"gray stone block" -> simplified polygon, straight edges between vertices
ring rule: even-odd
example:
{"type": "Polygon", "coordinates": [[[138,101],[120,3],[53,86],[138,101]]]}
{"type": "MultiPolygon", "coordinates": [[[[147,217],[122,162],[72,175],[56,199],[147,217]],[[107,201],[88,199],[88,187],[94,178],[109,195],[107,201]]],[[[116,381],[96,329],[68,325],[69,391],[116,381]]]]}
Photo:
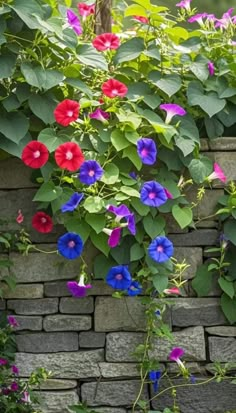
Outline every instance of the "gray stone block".
{"type": "MultiPolygon", "coordinates": [[[[185,365],[188,370],[191,374],[199,374],[203,375],[207,373],[206,372],[204,366],[196,362],[185,362],[185,365]]],[[[167,369],[168,373],[173,374],[179,374],[180,370],[178,364],[176,363],[167,363],[167,369]]]]}
{"type": "Polygon", "coordinates": [[[178,247],[179,246],[206,246],[215,245],[218,238],[218,233],[216,230],[212,229],[197,229],[185,234],[169,234],[168,238],[173,242],[174,246],[178,247]]]}
{"type": "Polygon", "coordinates": [[[121,408],[101,407],[98,408],[94,407],[93,410],[98,413],[126,413],[126,409],[121,408]]]}
{"type": "Polygon", "coordinates": [[[182,229],[180,227],[174,218],[172,214],[165,214],[166,226],[166,231],[169,233],[186,233],[188,232],[188,228],[182,229]]]}
{"type": "MultiPolygon", "coordinates": [[[[223,381],[219,383],[214,382],[207,384],[195,386],[188,386],[177,389],[177,396],[176,403],[182,413],[222,413],[235,409],[236,404],[235,389],[235,385],[231,384],[227,381],[223,381]]],[[[164,393],[164,394],[152,401],[152,407],[161,411],[166,407],[173,408],[173,398],[170,391],[164,393]]],[[[164,381],[161,383],[160,391],[168,387],[168,383],[164,381]]],[[[173,381],[176,385],[184,383],[181,379],[173,381]]],[[[197,379],[197,384],[201,381],[205,381],[207,377],[202,377],[201,379],[197,379]]]]}
{"type": "MultiPolygon", "coordinates": [[[[202,361],[206,360],[204,332],[203,327],[193,327],[174,332],[173,333],[175,341],[172,343],[164,339],[154,339],[154,347],[151,353],[153,357],[161,361],[167,361],[171,350],[174,347],[182,347],[185,351],[184,360],[191,361],[202,361]]],[[[106,360],[109,362],[127,362],[136,361],[133,355],[136,347],[144,342],[145,335],[140,333],[133,333],[124,332],[120,333],[111,333],[107,334],[106,345],[106,360]]]]}
{"type": "MultiPolygon", "coordinates": [[[[211,190],[205,189],[205,194],[202,200],[198,206],[193,210],[194,212],[194,217],[200,219],[209,216],[213,214],[219,209],[219,205],[218,202],[220,197],[224,195],[224,190],[222,189],[217,189],[211,190]]],[[[217,217],[215,217],[215,220],[217,220],[217,217]]]]}
{"type": "Polygon", "coordinates": [[[71,410],[67,407],[76,404],[78,404],[79,400],[78,393],[74,390],[70,390],[72,391],[48,392],[44,391],[40,392],[41,393],[35,392],[35,394],[40,397],[39,398],[41,402],[41,406],[40,407],[42,411],[42,413],[71,413],[71,410]]]}
{"type": "Polygon", "coordinates": [[[34,353],[54,353],[64,351],[75,351],[79,349],[78,340],[78,334],[74,333],[33,333],[27,334],[16,335],[16,341],[17,347],[19,352],[34,353]]]}
{"type": "MultiPolygon", "coordinates": [[[[71,296],[70,292],[68,290],[66,285],[66,281],[55,281],[57,282],[53,282],[45,283],[45,296],[52,297],[67,297],[71,296]]],[[[115,291],[110,287],[102,280],[94,280],[92,284],[92,288],[87,290],[87,294],[88,296],[107,295],[112,295],[115,291]]],[[[77,269],[78,271],[78,267],[77,265],[77,269]]]]}
{"type": "Polygon", "coordinates": [[[1,160],[0,167],[0,174],[1,178],[0,183],[0,188],[3,189],[31,188],[35,188],[37,185],[31,181],[32,169],[24,165],[24,163],[20,159],[16,158],[8,158],[4,160],[1,160]]]}
{"type": "MultiPolygon", "coordinates": [[[[234,137],[224,137],[220,138],[217,138],[209,140],[208,139],[210,150],[215,151],[235,151],[236,149],[236,138],[234,137]]],[[[227,154],[224,155],[227,156],[227,154]]]]}
{"type": "Polygon", "coordinates": [[[53,372],[54,378],[71,379],[83,379],[87,378],[100,377],[101,374],[99,366],[100,362],[104,361],[104,352],[101,348],[97,350],[87,351],[65,352],[49,354],[38,354],[20,353],[16,353],[16,359],[15,363],[19,368],[21,377],[28,377],[36,368],[41,367],[53,372]]]}
{"type": "Polygon", "coordinates": [[[198,267],[202,264],[203,260],[202,255],[202,248],[196,247],[190,247],[192,248],[184,247],[175,247],[174,250],[174,257],[179,261],[177,262],[182,262],[183,260],[187,261],[185,262],[191,266],[185,271],[184,275],[184,279],[189,279],[193,278],[196,272],[198,267]]]}
{"type": "MultiPolygon", "coordinates": [[[[104,405],[109,406],[120,407],[125,406],[130,407],[134,401],[136,397],[139,390],[140,385],[140,381],[111,381],[109,382],[102,382],[94,383],[94,382],[82,384],[81,389],[81,395],[82,401],[87,401],[88,406],[98,406],[104,405]]],[[[148,400],[148,393],[146,385],[142,396],[142,400],[148,400]]]]}
{"type": "Polygon", "coordinates": [[[72,380],[54,379],[48,379],[40,385],[40,389],[43,390],[49,390],[47,391],[55,390],[59,391],[60,390],[67,390],[71,389],[76,388],[78,384],[76,380],[72,380]]]}
{"type": "Polygon", "coordinates": [[[135,363],[107,363],[103,362],[105,363],[99,363],[99,366],[101,370],[101,374],[103,378],[111,378],[109,379],[116,378],[130,378],[134,377],[139,378],[140,374],[135,363]]]}
{"type": "Polygon", "coordinates": [[[6,300],[0,298],[0,310],[5,310],[6,308],[6,300]]]}
{"type": "Polygon", "coordinates": [[[105,341],[106,337],[105,333],[102,333],[91,331],[87,332],[83,332],[79,334],[79,346],[83,348],[101,348],[105,346],[105,341]]]}
{"type": "Polygon", "coordinates": [[[45,331],[75,331],[88,330],[91,328],[92,324],[92,320],[90,316],[72,316],[57,314],[58,315],[46,316],[44,319],[43,326],[45,331]]]}
{"type": "Polygon", "coordinates": [[[232,337],[236,337],[236,327],[230,326],[220,326],[216,327],[209,327],[205,329],[206,332],[211,335],[217,336],[232,337]]]}
{"type": "MultiPolygon", "coordinates": [[[[11,299],[31,299],[42,298],[43,296],[43,284],[17,284],[15,288],[12,290],[4,286],[3,288],[3,292],[4,298],[11,299]]],[[[14,272],[16,271],[14,268],[14,272]]]]}
{"type": "Polygon", "coordinates": [[[199,325],[204,326],[219,325],[227,322],[223,313],[221,309],[219,299],[215,298],[178,298],[173,300],[175,304],[171,308],[172,318],[172,322],[173,326],[184,327],[193,326],[197,326],[199,325]]]}
{"type": "Polygon", "coordinates": [[[78,298],[72,297],[68,297],[70,298],[61,298],[60,303],[59,310],[61,313],[72,314],[89,314],[93,313],[94,309],[94,305],[93,298],[91,297],[78,298]]]}
{"type": "Polygon", "coordinates": [[[211,361],[226,362],[235,362],[236,360],[236,339],[230,337],[226,338],[220,337],[209,337],[209,345],[210,359],[211,361]]]}
{"type": "Polygon", "coordinates": [[[200,141],[200,150],[201,152],[206,151],[209,149],[209,139],[207,138],[201,138],[200,141]]]}
{"type": "Polygon", "coordinates": [[[15,316],[14,314],[14,316],[18,323],[20,325],[14,329],[16,329],[16,331],[27,330],[34,331],[38,331],[42,330],[43,321],[43,317],[39,316],[15,316]]]}
{"type": "Polygon", "coordinates": [[[37,315],[50,314],[57,313],[58,311],[58,299],[54,298],[42,298],[44,299],[22,300],[8,300],[7,305],[8,309],[10,310],[14,310],[16,314],[29,315],[37,315]]]}

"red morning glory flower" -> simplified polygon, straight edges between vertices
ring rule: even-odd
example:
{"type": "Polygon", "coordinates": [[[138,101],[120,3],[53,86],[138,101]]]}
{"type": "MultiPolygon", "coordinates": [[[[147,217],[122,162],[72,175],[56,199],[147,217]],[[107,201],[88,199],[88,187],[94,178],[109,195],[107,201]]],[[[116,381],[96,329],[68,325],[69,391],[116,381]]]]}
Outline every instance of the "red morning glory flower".
{"type": "Polygon", "coordinates": [[[67,99],[66,99],[59,103],[54,111],[54,115],[55,119],[60,125],[67,126],[71,123],[77,120],[79,115],[80,105],[79,103],[73,100],[67,99]]]}
{"type": "Polygon", "coordinates": [[[42,143],[35,140],[33,140],[28,143],[24,148],[22,152],[21,158],[25,165],[26,165],[34,169],[36,169],[40,168],[46,164],[48,160],[49,156],[49,152],[46,146],[42,143]]]}
{"type": "Polygon", "coordinates": [[[122,97],[126,96],[128,89],[126,85],[119,81],[115,79],[109,79],[108,81],[104,82],[102,86],[102,90],[103,94],[111,98],[122,97]]]}
{"type": "Polygon", "coordinates": [[[52,231],[53,227],[53,222],[51,217],[45,213],[40,211],[33,216],[32,220],[32,224],[33,228],[39,232],[44,233],[49,233],[52,231]]]}
{"type": "Polygon", "coordinates": [[[83,18],[83,20],[90,15],[95,13],[95,4],[89,5],[88,5],[85,3],[78,3],[78,7],[79,13],[83,18]]]}
{"type": "Polygon", "coordinates": [[[141,23],[147,24],[149,23],[149,19],[147,17],[135,15],[134,14],[133,19],[134,19],[140,22],[141,23]]]}
{"type": "Polygon", "coordinates": [[[165,110],[167,114],[165,122],[167,124],[169,124],[174,116],[179,115],[177,116],[182,116],[186,115],[186,111],[180,106],[176,104],[161,104],[160,107],[160,109],[165,110]]]}
{"type": "Polygon", "coordinates": [[[84,156],[81,149],[78,144],[77,144],[73,142],[66,142],[66,143],[59,145],[55,152],[55,159],[57,164],[60,168],[68,170],[72,172],[77,171],[84,161],[84,156]]]}
{"type": "Polygon", "coordinates": [[[81,26],[80,23],[79,19],[73,11],[68,9],[67,12],[67,20],[69,24],[75,32],[77,35],[81,35],[83,31],[81,26]]]}
{"type": "Polygon", "coordinates": [[[99,35],[94,39],[92,43],[95,48],[99,51],[103,51],[107,50],[116,49],[120,46],[120,41],[117,35],[116,35],[112,33],[104,33],[100,35],[99,35]]]}

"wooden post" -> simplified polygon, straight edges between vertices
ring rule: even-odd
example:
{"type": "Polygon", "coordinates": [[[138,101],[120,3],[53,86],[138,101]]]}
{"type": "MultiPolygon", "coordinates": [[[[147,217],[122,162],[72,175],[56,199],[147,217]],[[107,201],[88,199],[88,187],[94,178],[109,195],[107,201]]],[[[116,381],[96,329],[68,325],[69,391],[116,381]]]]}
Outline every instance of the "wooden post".
{"type": "Polygon", "coordinates": [[[95,13],[95,33],[98,35],[104,33],[111,32],[111,26],[112,18],[111,14],[112,6],[112,0],[96,0],[95,13]]]}

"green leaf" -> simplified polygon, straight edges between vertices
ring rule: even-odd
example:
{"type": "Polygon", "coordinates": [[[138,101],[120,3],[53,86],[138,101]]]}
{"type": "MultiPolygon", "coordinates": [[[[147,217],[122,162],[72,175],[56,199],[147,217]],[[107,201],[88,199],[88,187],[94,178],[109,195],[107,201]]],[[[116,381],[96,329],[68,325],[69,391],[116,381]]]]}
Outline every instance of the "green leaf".
{"type": "Polygon", "coordinates": [[[54,130],[49,128],[45,128],[47,129],[43,129],[38,136],[38,140],[46,145],[49,151],[50,152],[54,152],[57,147],[61,144],[64,143],[64,140],[56,136],[56,134],[54,130]]]}
{"type": "Polygon", "coordinates": [[[231,324],[235,323],[236,321],[236,310],[235,312],[236,304],[236,298],[235,296],[232,300],[227,294],[223,293],[221,297],[221,306],[224,313],[224,314],[230,323],[231,324]]]}
{"type": "Polygon", "coordinates": [[[126,186],[121,186],[120,191],[127,195],[130,195],[128,196],[133,197],[140,198],[140,194],[136,189],[126,186]]]}
{"type": "Polygon", "coordinates": [[[39,66],[33,66],[29,63],[25,62],[21,64],[21,71],[24,76],[27,83],[40,89],[44,89],[46,90],[50,89],[55,86],[59,85],[59,83],[63,81],[64,75],[58,71],[57,70],[49,69],[44,69],[43,67],[39,66]]]}
{"type": "Polygon", "coordinates": [[[136,16],[134,15],[140,16],[147,17],[147,12],[146,14],[145,8],[140,5],[133,5],[129,6],[125,9],[124,16],[136,16]]]}
{"type": "Polygon", "coordinates": [[[95,232],[91,232],[91,236],[90,234],[91,240],[92,242],[97,249],[102,252],[107,257],[108,257],[110,249],[109,245],[108,244],[108,237],[107,235],[103,233],[97,234],[95,232]]]}
{"type": "Polygon", "coordinates": [[[0,115],[0,132],[13,142],[18,144],[25,136],[28,132],[29,124],[28,120],[23,113],[19,112],[12,112],[5,115],[6,116],[0,115]]]}
{"type": "Polygon", "coordinates": [[[104,202],[102,198],[98,196],[88,196],[90,197],[86,198],[83,205],[86,210],[91,213],[97,213],[101,211],[104,207],[105,206],[104,202]]]}
{"type": "Polygon", "coordinates": [[[119,180],[119,169],[114,163],[110,163],[106,165],[104,169],[104,174],[101,179],[101,181],[108,185],[111,185],[115,183],[119,180]]]}
{"type": "Polygon", "coordinates": [[[168,286],[169,281],[168,279],[168,275],[162,274],[157,274],[152,277],[152,281],[155,288],[158,292],[158,293],[162,293],[168,286]]]}
{"type": "Polygon", "coordinates": [[[8,53],[9,54],[5,55],[4,54],[0,56],[0,79],[9,78],[13,75],[15,67],[16,60],[16,56],[12,54],[8,53]]]}
{"type": "Polygon", "coordinates": [[[192,286],[197,293],[198,296],[206,296],[209,292],[211,288],[212,284],[213,273],[208,271],[208,264],[204,264],[199,266],[197,270],[194,278],[192,282],[192,286]]]}
{"type": "Polygon", "coordinates": [[[194,141],[190,139],[185,138],[180,136],[176,136],[178,137],[175,137],[175,141],[176,145],[181,151],[185,157],[191,153],[192,153],[195,148],[196,145],[194,141]]]}
{"type": "Polygon", "coordinates": [[[62,188],[58,186],[56,186],[51,182],[46,182],[48,183],[43,183],[35,195],[33,199],[33,201],[44,202],[48,202],[52,201],[56,199],[61,195],[62,195],[62,188]]]}
{"type": "Polygon", "coordinates": [[[208,79],[209,75],[209,71],[207,65],[207,63],[199,62],[195,62],[191,64],[190,67],[189,67],[192,72],[199,80],[203,82],[208,79]]]}
{"type": "Polygon", "coordinates": [[[126,139],[123,132],[118,129],[116,129],[112,132],[111,137],[111,141],[116,150],[119,151],[129,146],[130,146],[130,142],[126,139]]]}
{"type": "Polygon", "coordinates": [[[31,29],[39,29],[40,27],[39,23],[37,21],[35,16],[40,16],[43,20],[44,16],[44,12],[43,9],[36,0],[29,0],[31,1],[23,0],[14,0],[13,3],[9,4],[9,7],[11,7],[25,24],[31,29]]]}
{"type": "Polygon", "coordinates": [[[2,149],[9,154],[10,154],[19,158],[21,158],[21,156],[23,149],[26,145],[26,144],[32,140],[32,138],[28,132],[23,139],[21,139],[20,143],[17,144],[7,139],[1,134],[0,135],[0,148],[2,149]]]}
{"type": "Polygon", "coordinates": [[[56,106],[56,102],[54,101],[49,97],[45,95],[41,96],[38,94],[34,94],[30,96],[29,101],[29,105],[33,113],[39,118],[46,124],[51,124],[55,122],[54,114],[53,113],[56,106]]]}
{"type": "Polygon", "coordinates": [[[183,229],[188,226],[192,222],[193,218],[193,214],[192,209],[187,207],[182,208],[181,209],[179,205],[174,205],[172,208],[172,212],[173,216],[181,228],[182,229],[183,229]]]}
{"type": "Polygon", "coordinates": [[[152,239],[159,235],[163,230],[164,229],[166,224],[165,220],[162,216],[158,216],[153,218],[151,215],[147,215],[143,220],[143,225],[146,232],[152,239]]]}
{"type": "Polygon", "coordinates": [[[149,206],[143,204],[140,200],[141,199],[134,198],[132,201],[132,207],[136,209],[135,210],[139,213],[138,214],[142,216],[146,216],[150,211],[150,210],[149,206]]]}
{"type": "Polygon", "coordinates": [[[105,226],[106,220],[106,218],[104,214],[103,215],[99,214],[93,214],[89,213],[91,214],[86,214],[85,219],[86,222],[94,229],[97,234],[99,234],[105,226]]]}
{"type": "Polygon", "coordinates": [[[85,222],[80,222],[77,217],[71,217],[64,224],[68,232],[73,232],[81,236],[82,239],[84,243],[86,242],[90,234],[91,229],[89,225],[84,221],[85,222]]]}
{"type": "Polygon", "coordinates": [[[130,147],[125,148],[123,152],[123,158],[128,158],[136,168],[138,171],[141,170],[142,166],[142,162],[137,153],[137,149],[134,147],[128,146],[130,147]]]}
{"type": "Polygon", "coordinates": [[[83,64],[87,66],[93,67],[101,70],[106,71],[108,70],[108,65],[103,55],[96,50],[93,46],[86,44],[82,45],[77,48],[77,57],[79,61],[83,64]]]}
{"type": "Polygon", "coordinates": [[[224,223],[224,233],[229,240],[230,241],[235,245],[236,245],[236,221],[234,220],[229,220],[224,223]]]}
{"type": "Polygon", "coordinates": [[[118,48],[115,56],[114,57],[114,63],[117,64],[130,61],[139,57],[144,50],[145,50],[144,39],[139,37],[135,37],[131,39],[130,39],[125,42],[118,48]]]}
{"type": "Polygon", "coordinates": [[[96,256],[94,260],[94,275],[96,279],[104,279],[106,276],[111,267],[115,265],[115,263],[113,260],[109,259],[105,256],[102,254],[100,254],[96,256]]]}
{"type": "Polygon", "coordinates": [[[137,243],[136,243],[131,247],[130,252],[130,261],[137,261],[141,259],[145,254],[144,248],[137,243]]]}
{"type": "Polygon", "coordinates": [[[14,110],[19,108],[21,104],[20,103],[15,94],[11,94],[11,95],[7,97],[7,98],[2,101],[2,104],[7,111],[10,112],[14,110]]]}
{"type": "Polygon", "coordinates": [[[224,277],[220,277],[218,280],[218,282],[221,288],[224,292],[225,293],[226,293],[232,300],[235,294],[234,286],[233,282],[227,281],[224,277]]]}
{"type": "Polygon", "coordinates": [[[74,78],[69,78],[69,77],[64,80],[64,81],[67,85],[68,84],[74,88],[77,89],[86,95],[91,98],[93,97],[93,93],[91,89],[82,81],[80,79],[74,78]]]}
{"type": "Polygon", "coordinates": [[[226,104],[226,100],[222,99],[219,98],[216,92],[209,92],[208,94],[204,94],[204,90],[203,87],[200,82],[196,81],[194,81],[189,84],[187,92],[188,102],[190,106],[200,106],[203,111],[208,114],[210,118],[220,111],[224,108],[226,104]]]}
{"type": "Polygon", "coordinates": [[[203,156],[199,159],[194,159],[190,162],[189,166],[189,170],[192,177],[195,182],[198,183],[198,184],[203,182],[208,175],[212,172],[212,161],[208,158],[203,156]]]}
{"type": "Polygon", "coordinates": [[[181,87],[182,83],[181,78],[180,76],[174,74],[172,75],[168,75],[162,76],[160,72],[156,71],[152,71],[149,75],[149,80],[156,86],[164,92],[170,97],[178,92],[181,87]]]}

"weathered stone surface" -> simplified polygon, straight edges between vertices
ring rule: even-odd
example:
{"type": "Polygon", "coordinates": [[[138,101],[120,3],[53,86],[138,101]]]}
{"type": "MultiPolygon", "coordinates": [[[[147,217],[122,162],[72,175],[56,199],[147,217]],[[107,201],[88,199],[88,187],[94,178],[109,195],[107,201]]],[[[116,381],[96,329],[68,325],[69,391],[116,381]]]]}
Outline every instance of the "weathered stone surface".
{"type": "MultiPolygon", "coordinates": [[[[127,407],[131,406],[136,397],[139,390],[140,382],[138,381],[109,381],[111,382],[86,383],[81,386],[81,393],[82,401],[87,401],[88,405],[93,406],[105,405],[108,406],[120,406],[118,407],[127,406],[127,407]]],[[[145,387],[142,397],[142,399],[148,399],[147,387],[145,387]]]]}
{"type": "Polygon", "coordinates": [[[10,310],[14,310],[16,314],[29,315],[54,314],[53,313],[58,313],[58,299],[54,298],[42,298],[44,299],[22,300],[8,300],[7,305],[8,309],[10,310]]]}
{"type": "Polygon", "coordinates": [[[126,413],[126,410],[122,408],[101,407],[97,408],[95,407],[92,409],[96,412],[101,413],[126,413]]]}
{"type": "MultiPolygon", "coordinates": [[[[236,171],[235,167],[236,159],[236,152],[226,152],[228,153],[220,152],[207,152],[205,155],[210,157],[214,162],[218,163],[225,173],[227,177],[227,182],[231,181],[232,180],[236,180],[236,171]]],[[[225,185],[221,181],[217,180],[213,182],[213,186],[216,187],[222,187],[225,185]]]]}
{"type": "Polygon", "coordinates": [[[101,348],[97,350],[73,352],[63,352],[55,354],[39,354],[17,353],[16,356],[16,364],[19,368],[22,377],[28,377],[37,367],[43,367],[54,373],[54,378],[73,379],[99,377],[101,375],[99,366],[99,362],[104,361],[104,352],[101,348]]]}
{"type": "Polygon", "coordinates": [[[213,228],[218,229],[219,225],[220,224],[216,221],[210,220],[203,220],[195,223],[197,229],[198,227],[199,229],[203,228],[207,229],[208,228],[213,228]]]}
{"type": "Polygon", "coordinates": [[[236,337],[236,327],[228,326],[219,326],[217,327],[209,327],[205,329],[206,332],[211,335],[229,337],[236,337]]]}
{"type": "Polygon", "coordinates": [[[210,359],[211,361],[226,362],[235,362],[236,360],[236,339],[234,338],[213,337],[209,337],[209,345],[210,359]]]}
{"type": "Polygon", "coordinates": [[[17,330],[15,331],[27,330],[34,331],[38,331],[42,330],[43,320],[44,319],[40,316],[15,316],[14,314],[14,316],[17,321],[19,325],[19,326],[15,328],[17,330]]]}
{"type": "Polygon", "coordinates": [[[95,348],[104,347],[105,345],[105,341],[106,337],[105,333],[101,333],[92,331],[88,332],[83,332],[79,334],[79,346],[83,348],[95,348]]]}
{"type": "Polygon", "coordinates": [[[184,276],[185,279],[189,279],[193,278],[199,265],[201,265],[203,261],[202,256],[202,248],[196,247],[189,248],[183,247],[176,247],[174,250],[174,257],[180,262],[181,262],[185,259],[187,261],[185,262],[191,266],[185,271],[184,276]]]}
{"type": "Polygon", "coordinates": [[[1,178],[0,183],[0,188],[3,189],[31,188],[38,186],[34,183],[30,179],[32,172],[31,168],[25,166],[21,160],[17,158],[8,158],[5,160],[1,160],[0,167],[0,174],[1,178]]]}
{"type": "Polygon", "coordinates": [[[209,148],[209,139],[202,138],[201,140],[200,138],[200,150],[203,151],[207,151],[209,148]]]}
{"type": "Polygon", "coordinates": [[[123,378],[135,377],[139,378],[139,373],[137,369],[137,365],[136,364],[128,363],[107,363],[103,362],[105,363],[99,363],[99,366],[101,370],[101,373],[102,377],[107,378],[120,378],[125,377],[123,378]]]}
{"type": "MultiPolygon", "coordinates": [[[[151,355],[161,361],[167,361],[170,352],[173,346],[183,347],[185,351],[185,360],[192,360],[201,361],[206,359],[205,346],[204,331],[203,327],[194,327],[177,331],[173,333],[175,340],[174,344],[162,339],[155,340],[154,349],[151,355]]],[[[136,346],[143,343],[144,339],[144,335],[140,333],[132,333],[125,332],[121,333],[113,333],[107,334],[106,345],[106,360],[109,362],[130,362],[135,360],[132,354],[135,350],[136,346]]]]}
{"type": "MultiPolygon", "coordinates": [[[[145,331],[146,327],[145,314],[145,306],[138,300],[132,297],[128,297],[117,300],[116,298],[110,297],[97,297],[95,305],[95,331],[107,332],[112,331],[145,331]]],[[[170,324],[170,314],[167,310],[165,321],[170,324]]]]}
{"type": "Polygon", "coordinates": [[[212,229],[198,229],[185,234],[169,234],[168,238],[173,242],[175,246],[200,246],[215,245],[218,237],[218,233],[216,230],[212,229]]]}
{"type": "MultiPolygon", "coordinates": [[[[220,197],[224,195],[224,191],[223,189],[219,189],[209,190],[205,189],[205,194],[202,200],[199,205],[195,208],[194,209],[194,216],[200,219],[204,217],[206,217],[213,214],[217,211],[217,205],[220,197]]],[[[219,205],[218,208],[219,210],[219,205]]]]}
{"type": "Polygon", "coordinates": [[[32,333],[30,334],[25,334],[17,335],[16,338],[17,347],[19,352],[36,353],[53,353],[63,351],[74,351],[78,350],[78,334],[74,333],[32,333]]]}
{"type": "MultiPolygon", "coordinates": [[[[219,138],[208,140],[209,144],[210,150],[217,151],[227,151],[236,150],[236,138],[234,137],[221,137],[223,138],[219,138]]],[[[223,154],[226,156],[227,158],[227,154],[223,154]]]]}
{"type": "Polygon", "coordinates": [[[174,218],[172,214],[165,214],[166,226],[167,232],[170,233],[184,233],[188,232],[188,228],[182,229],[180,227],[174,218]]]}
{"type": "Polygon", "coordinates": [[[6,306],[6,301],[4,299],[0,299],[0,310],[5,310],[6,306]]]}
{"type": "MultiPolygon", "coordinates": [[[[229,372],[236,372],[236,365],[235,363],[229,364],[231,363],[219,363],[222,369],[226,369],[228,373],[229,372]]],[[[204,366],[206,371],[209,372],[214,375],[216,371],[215,364],[216,363],[209,363],[204,366]]]]}
{"type": "MultiPolygon", "coordinates": [[[[206,373],[205,370],[204,366],[200,365],[199,363],[193,362],[185,362],[185,365],[188,370],[191,374],[202,374],[202,375],[206,373]]],[[[178,374],[180,371],[179,367],[177,363],[167,363],[167,369],[168,373],[174,374],[178,374]]]]}
{"type": "Polygon", "coordinates": [[[74,388],[76,388],[78,384],[76,380],[72,380],[54,379],[48,379],[40,385],[40,389],[43,390],[49,390],[47,391],[56,390],[68,390],[74,388]]]}
{"type": "MultiPolygon", "coordinates": [[[[219,383],[213,382],[199,386],[188,386],[177,389],[177,398],[176,403],[180,409],[181,413],[223,413],[235,409],[236,404],[235,389],[234,385],[226,381],[219,383]]],[[[152,407],[161,411],[166,407],[172,408],[173,404],[173,399],[171,392],[167,392],[152,401],[152,407]]],[[[168,383],[162,381],[160,391],[168,386],[168,383]]],[[[179,380],[173,381],[177,384],[183,383],[180,378],[179,380]]],[[[202,377],[201,379],[197,379],[197,382],[206,380],[206,377],[202,377]]]]}
{"type": "Polygon", "coordinates": [[[39,393],[37,392],[34,393],[40,397],[42,413],[68,413],[72,411],[67,407],[77,403],[78,405],[79,399],[77,392],[77,391],[73,390],[73,391],[47,392],[44,391],[39,393]]]}
{"type": "Polygon", "coordinates": [[[93,313],[94,307],[93,297],[85,297],[79,301],[78,298],[70,297],[68,298],[61,298],[60,303],[59,309],[61,313],[74,314],[89,314],[93,313]]]}
{"type": "Polygon", "coordinates": [[[15,288],[12,290],[8,289],[10,288],[3,287],[3,292],[4,298],[13,299],[31,299],[42,298],[43,296],[43,284],[17,284],[15,288]]]}
{"type": "Polygon", "coordinates": [[[172,324],[175,326],[182,327],[202,325],[202,326],[219,325],[227,322],[221,309],[219,299],[215,298],[180,298],[172,300],[176,303],[171,307],[172,317],[172,324]]]}
{"type": "Polygon", "coordinates": [[[50,316],[46,316],[44,319],[43,326],[45,331],[75,331],[88,330],[91,328],[92,324],[92,320],[91,316],[71,316],[58,314],[56,315],[50,316]]]}

